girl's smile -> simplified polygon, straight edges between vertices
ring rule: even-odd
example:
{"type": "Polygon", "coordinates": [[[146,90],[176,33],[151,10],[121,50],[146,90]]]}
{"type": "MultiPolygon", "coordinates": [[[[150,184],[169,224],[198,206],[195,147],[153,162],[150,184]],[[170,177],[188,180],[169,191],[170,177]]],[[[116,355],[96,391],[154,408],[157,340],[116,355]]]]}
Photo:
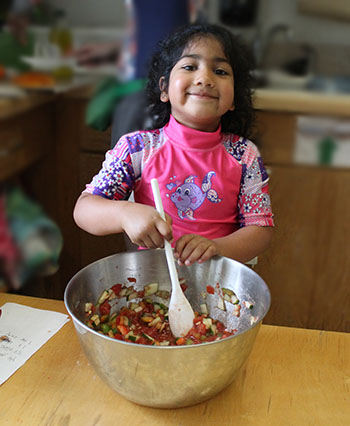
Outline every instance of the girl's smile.
{"type": "Polygon", "coordinates": [[[164,82],[161,78],[160,85],[162,91],[161,100],[165,102],[169,101],[171,105],[171,113],[178,122],[194,129],[211,132],[217,130],[222,116],[229,110],[234,110],[234,81],[233,70],[226,57],[220,43],[212,36],[194,39],[184,50],[183,54],[171,71],[168,87],[164,87],[164,82]]]}

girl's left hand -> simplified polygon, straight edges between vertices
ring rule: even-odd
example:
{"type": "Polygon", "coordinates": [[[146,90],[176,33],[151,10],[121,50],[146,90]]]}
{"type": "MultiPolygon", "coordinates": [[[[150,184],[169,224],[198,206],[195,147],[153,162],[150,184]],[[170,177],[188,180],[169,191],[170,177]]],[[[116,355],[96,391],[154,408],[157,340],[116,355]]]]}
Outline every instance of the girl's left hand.
{"type": "Polygon", "coordinates": [[[182,236],[177,240],[174,251],[174,255],[180,265],[184,265],[189,266],[196,262],[203,263],[208,260],[212,257],[218,254],[218,249],[217,244],[213,241],[199,235],[193,234],[187,234],[182,236]]]}

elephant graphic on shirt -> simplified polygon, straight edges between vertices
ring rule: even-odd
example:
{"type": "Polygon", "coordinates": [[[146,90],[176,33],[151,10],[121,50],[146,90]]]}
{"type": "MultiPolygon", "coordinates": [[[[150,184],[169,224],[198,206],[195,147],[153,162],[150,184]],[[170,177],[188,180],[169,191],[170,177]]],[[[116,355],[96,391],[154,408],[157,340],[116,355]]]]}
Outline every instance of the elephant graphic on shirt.
{"type": "Polygon", "coordinates": [[[175,205],[178,211],[178,215],[181,219],[185,219],[186,217],[191,220],[196,220],[194,217],[194,211],[198,209],[203,203],[205,198],[214,203],[218,203],[222,201],[215,190],[211,188],[212,185],[211,180],[215,173],[214,171],[210,171],[204,176],[201,187],[194,183],[196,177],[198,176],[191,175],[185,179],[183,184],[177,187],[174,193],[171,194],[171,200],[175,205]]]}

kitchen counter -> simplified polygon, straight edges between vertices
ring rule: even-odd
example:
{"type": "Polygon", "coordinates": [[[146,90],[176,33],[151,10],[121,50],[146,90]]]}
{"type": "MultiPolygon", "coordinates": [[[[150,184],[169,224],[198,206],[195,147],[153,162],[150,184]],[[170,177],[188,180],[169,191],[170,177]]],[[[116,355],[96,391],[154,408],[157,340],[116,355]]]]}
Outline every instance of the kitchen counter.
{"type": "MultiPolygon", "coordinates": [[[[342,426],[349,423],[350,415],[350,334],[262,325],[252,352],[245,367],[231,385],[211,400],[194,406],[181,409],[156,409],[136,405],[120,396],[101,381],[87,361],[76,336],[71,320],[40,349],[12,376],[0,388],[0,424],[51,425],[104,425],[119,424],[161,426],[166,425],[200,425],[271,426],[277,425],[292,426],[316,425],[321,426],[342,426]]],[[[19,303],[38,308],[66,313],[63,301],[25,297],[0,293],[0,306],[7,302],[19,303]]]]}
{"type": "MultiPolygon", "coordinates": [[[[255,109],[266,111],[291,112],[299,113],[329,115],[343,117],[350,117],[350,95],[342,94],[332,94],[317,92],[305,91],[281,90],[264,88],[256,90],[253,96],[253,102],[255,109]]],[[[29,110],[44,103],[50,102],[56,99],[58,93],[65,96],[89,99],[92,95],[93,91],[93,85],[86,80],[81,83],[80,87],[72,87],[66,90],[52,93],[29,92],[24,96],[13,98],[0,97],[0,120],[8,118],[12,116],[29,110]]]]}
{"type": "Polygon", "coordinates": [[[87,76],[78,76],[66,83],[58,84],[51,89],[25,90],[17,88],[14,85],[2,83],[0,85],[0,120],[4,120],[25,112],[29,111],[37,107],[57,100],[58,96],[81,96],[81,92],[86,96],[91,96],[92,92],[92,81],[96,81],[96,78],[87,76]],[[14,94],[6,96],[6,93],[11,92],[11,88],[14,94]]]}
{"type": "Polygon", "coordinates": [[[324,115],[343,117],[350,117],[350,95],[346,94],[336,94],[297,90],[289,90],[269,89],[265,88],[263,89],[257,89],[253,97],[253,103],[256,110],[284,112],[291,112],[303,114],[324,115]]]}

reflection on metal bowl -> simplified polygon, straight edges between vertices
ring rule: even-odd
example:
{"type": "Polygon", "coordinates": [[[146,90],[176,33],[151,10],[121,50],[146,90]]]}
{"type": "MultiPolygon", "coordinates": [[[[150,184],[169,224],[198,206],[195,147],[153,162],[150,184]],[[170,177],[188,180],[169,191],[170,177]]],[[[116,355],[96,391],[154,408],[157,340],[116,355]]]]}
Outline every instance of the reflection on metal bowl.
{"type": "Polygon", "coordinates": [[[237,333],[229,338],[209,343],[186,346],[149,346],[123,342],[98,333],[84,324],[85,313],[84,308],[85,302],[96,301],[102,291],[117,283],[125,283],[129,277],[137,278],[136,284],[132,283],[137,290],[152,282],[158,282],[160,290],[170,290],[171,286],[164,251],[160,250],[144,250],[133,252],[121,253],[97,261],[78,272],[70,281],[65,292],[65,305],[73,321],[81,344],[88,359],[103,381],[127,399],[142,405],[163,408],[172,408],[189,406],[209,399],[229,385],[235,378],[249,356],[261,323],[270,306],[270,292],[262,279],[248,267],[228,258],[216,257],[201,265],[195,264],[190,267],[178,267],[179,276],[185,278],[189,287],[185,293],[195,310],[199,311],[207,285],[219,284],[234,291],[240,299],[255,303],[252,310],[242,306],[240,319],[233,315],[234,306],[227,302],[225,312],[218,308],[216,296],[208,295],[206,299],[210,316],[223,322],[228,328],[237,329],[237,333]]]}

